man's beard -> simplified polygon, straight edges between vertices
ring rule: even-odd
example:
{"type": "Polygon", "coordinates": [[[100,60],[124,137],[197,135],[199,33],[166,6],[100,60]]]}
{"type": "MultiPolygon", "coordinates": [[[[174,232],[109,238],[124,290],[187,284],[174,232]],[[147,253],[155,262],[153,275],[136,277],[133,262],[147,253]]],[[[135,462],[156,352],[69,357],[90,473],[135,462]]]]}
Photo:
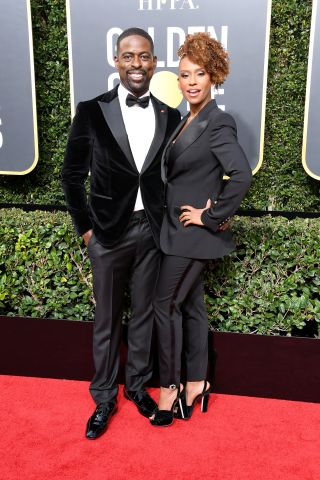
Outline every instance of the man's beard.
{"type": "Polygon", "coordinates": [[[129,74],[130,70],[126,75],[127,83],[130,88],[131,92],[137,95],[145,93],[149,88],[150,80],[147,76],[147,72],[143,71],[145,70],[140,70],[140,71],[143,75],[143,80],[142,78],[141,82],[137,82],[132,79],[129,74]]]}

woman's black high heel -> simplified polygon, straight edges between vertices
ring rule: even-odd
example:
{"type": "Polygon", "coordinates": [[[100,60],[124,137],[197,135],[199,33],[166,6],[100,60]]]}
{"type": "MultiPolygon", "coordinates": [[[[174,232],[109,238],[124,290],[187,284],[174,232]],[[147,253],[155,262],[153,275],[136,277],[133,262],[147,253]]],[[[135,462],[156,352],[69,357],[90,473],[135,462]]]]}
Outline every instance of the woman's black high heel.
{"type": "Polygon", "coordinates": [[[181,419],[186,419],[184,420],[191,418],[195,404],[201,399],[201,412],[205,413],[208,409],[208,406],[209,396],[211,392],[211,386],[207,387],[208,384],[207,381],[204,381],[204,385],[202,393],[197,395],[193,401],[191,406],[186,405],[186,399],[185,388],[181,393],[180,398],[184,414],[183,418],[178,410],[176,414],[175,413],[175,417],[181,419]]]}
{"type": "Polygon", "coordinates": [[[180,401],[181,407],[174,410],[174,418],[178,419],[182,419],[184,420],[188,419],[188,408],[186,402],[185,388],[182,388],[184,389],[180,391],[180,401]]]}
{"type": "Polygon", "coordinates": [[[208,389],[207,386],[207,382],[205,379],[203,390],[201,394],[197,395],[193,401],[191,406],[187,406],[187,412],[188,418],[191,418],[195,404],[201,399],[201,411],[202,413],[206,413],[208,409],[208,406],[209,396],[211,392],[211,387],[210,385],[208,389]]]}
{"type": "Polygon", "coordinates": [[[170,426],[173,422],[176,416],[176,412],[179,411],[181,416],[180,418],[184,418],[185,414],[183,408],[183,404],[181,400],[181,392],[177,391],[177,397],[174,401],[170,410],[157,410],[154,415],[154,417],[150,419],[150,423],[154,426],[170,426]]]}

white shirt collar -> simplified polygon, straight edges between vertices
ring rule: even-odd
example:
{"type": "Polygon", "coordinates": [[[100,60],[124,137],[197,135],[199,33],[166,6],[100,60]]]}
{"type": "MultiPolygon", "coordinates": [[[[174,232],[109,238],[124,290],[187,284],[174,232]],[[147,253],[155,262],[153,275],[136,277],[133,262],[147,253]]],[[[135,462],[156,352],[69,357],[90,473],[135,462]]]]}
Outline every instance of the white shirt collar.
{"type": "MultiPolygon", "coordinates": [[[[131,92],[125,88],[125,87],[121,82],[119,85],[118,92],[119,100],[124,104],[128,94],[134,95],[131,92]]],[[[147,92],[140,97],[139,98],[145,97],[146,96],[150,96],[150,91],[148,90],[147,92]]]]}

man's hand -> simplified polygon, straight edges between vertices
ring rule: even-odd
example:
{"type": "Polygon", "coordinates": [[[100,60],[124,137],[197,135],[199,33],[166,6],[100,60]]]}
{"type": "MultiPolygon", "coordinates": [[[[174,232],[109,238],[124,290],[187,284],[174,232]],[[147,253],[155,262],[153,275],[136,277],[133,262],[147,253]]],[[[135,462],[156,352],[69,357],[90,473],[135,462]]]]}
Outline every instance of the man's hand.
{"type": "Polygon", "coordinates": [[[180,207],[183,212],[179,217],[179,221],[183,223],[185,227],[192,224],[195,225],[202,226],[204,225],[201,220],[201,216],[204,210],[205,210],[211,207],[211,200],[209,199],[208,198],[205,208],[201,209],[197,209],[189,205],[185,205],[180,207]]]}
{"type": "Polygon", "coordinates": [[[82,235],[82,237],[84,241],[86,246],[88,246],[89,241],[93,233],[93,230],[91,229],[89,230],[82,235]]]}

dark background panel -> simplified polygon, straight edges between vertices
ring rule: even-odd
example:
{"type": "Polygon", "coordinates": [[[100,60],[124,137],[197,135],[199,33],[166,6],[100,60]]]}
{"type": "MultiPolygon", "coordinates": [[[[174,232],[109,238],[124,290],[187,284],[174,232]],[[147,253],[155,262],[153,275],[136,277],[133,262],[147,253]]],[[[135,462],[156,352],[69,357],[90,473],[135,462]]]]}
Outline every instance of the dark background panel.
{"type": "MultiPolygon", "coordinates": [[[[231,58],[231,73],[216,96],[218,105],[233,115],[237,122],[239,140],[246,153],[252,169],[256,168],[260,160],[260,142],[263,135],[264,115],[264,77],[267,69],[266,46],[268,42],[269,19],[269,6],[272,0],[243,0],[239,2],[232,0],[221,2],[214,0],[194,0],[190,2],[144,2],[121,0],[115,1],[110,9],[110,3],[103,0],[95,0],[95,8],[86,0],[70,0],[70,28],[69,33],[72,47],[72,60],[70,66],[73,72],[71,89],[74,95],[74,107],[80,101],[95,97],[105,91],[110,89],[119,81],[115,79],[114,58],[117,35],[123,30],[133,25],[146,29],[154,39],[158,64],[155,75],[159,72],[166,71],[177,73],[178,65],[177,49],[184,40],[185,34],[200,31],[209,32],[224,44],[228,50],[231,58]],[[246,89],[247,95],[239,94],[246,89]],[[126,10],[126,15],[121,14],[126,10]]],[[[187,104],[183,100],[178,107],[184,116],[187,112],[187,104]]],[[[167,88],[163,85],[164,95],[167,88]]],[[[165,96],[160,99],[165,101],[165,96]]]]}
{"type": "MultiPolygon", "coordinates": [[[[214,391],[220,393],[313,402],[320,402],[320,371],[317,367],[320,363],[320,341],[315,339],[286,337],[279,337],[210,332],[209,336],[210,354],[210,370],[209,379],[215,384],[214,391]]],[[[93,375],[92,350],[92,323],[15,317],[0,317],[0,374],[83,380],[89,381],[93,375]]],[[[124,329],[124,339],[121,350],[120,384],[124,381],[124,363],[126,355],[125,334],[124,329]]],[[[158,386],[157,374],[155,374],[150,385],[158,386]]]]}
{"type": "Polygon", "coordinates": [[[2,0],[1,5],[0,30],[0,57],[1,61],[0,78],[0,109],[2,144],[0,151],[0,172],[17,173],[23,173],[34,167],[37,161],[37,138],[34,97],[33,92],[33,65],[31,64],[30,39],[32,35],[28,25],[28,0],[2,0]]]}
{"type": "Polygon", "coordinates": [[[304,160],[307,171],[320,180],[320,94],[319,86],[320,84],[320,9],[319,1],[317,0],[313,2],[313,16],[312,20],[314,29],[312,38],[310,40],[310,46],[312,46],[312,58],[309,58],[310,66],[310,75],[308,79],[309,85],[307,93],[308,97],[306,105],[306,109],[307,117],[305,118],[306,126],[306,147],[304,160]]]}

